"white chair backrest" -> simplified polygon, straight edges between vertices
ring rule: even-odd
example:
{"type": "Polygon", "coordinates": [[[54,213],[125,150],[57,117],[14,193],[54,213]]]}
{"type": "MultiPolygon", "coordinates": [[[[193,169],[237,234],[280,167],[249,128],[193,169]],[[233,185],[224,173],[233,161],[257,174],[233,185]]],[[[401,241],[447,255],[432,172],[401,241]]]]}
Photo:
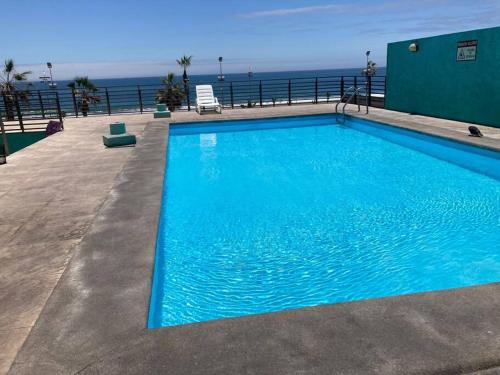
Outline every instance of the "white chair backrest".
{"type": "Polygon", "coordinates": [[[210,104],[215,102],[214,97],[213,90],[211,85],[197,85],[196,87],[196,91],[197,97],[199,102],[203,104],[204,103],[210,104]]]}

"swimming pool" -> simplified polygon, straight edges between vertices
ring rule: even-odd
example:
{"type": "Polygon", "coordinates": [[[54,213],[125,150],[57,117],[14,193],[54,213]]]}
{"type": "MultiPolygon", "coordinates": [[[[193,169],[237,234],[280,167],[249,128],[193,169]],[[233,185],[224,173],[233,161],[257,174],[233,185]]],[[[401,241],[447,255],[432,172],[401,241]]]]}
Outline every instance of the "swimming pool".
{"type": "Polygon", "coordinates": [[[332,114],[274,119],[216,122],[171,126],[168,153],[168,158],[158,236],[148,328],[169,326],[325,304],[446,289],[500,281],[500,157],[498,153],[350,117],[344,126],[337,125],[332,114]]]}

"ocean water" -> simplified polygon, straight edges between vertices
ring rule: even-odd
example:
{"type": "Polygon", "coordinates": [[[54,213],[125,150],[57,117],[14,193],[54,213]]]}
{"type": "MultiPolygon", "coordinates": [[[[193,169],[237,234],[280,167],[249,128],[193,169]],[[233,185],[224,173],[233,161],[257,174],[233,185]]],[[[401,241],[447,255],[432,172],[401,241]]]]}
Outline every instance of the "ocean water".
{"type": "MultiPolygon", "coordinates": [[[[314,70],[292,71],[270,72],[253,72],[252,80],[256,81],[261,80],[299,78],[307,78],[337,76],[360,76],[363,68],[349,68],[345,69],[332,69],[314,70]]],[[[143,77],[121,78],[97,79],[89,77],[94,84],[99,87],[136,87],[139,85],[161,85],[163,77],[143,77]]],[[[189,75],[191,84],[204,83],[217,83],[218,70],[212,74],[194,75],[189,75]]],[[[248,81],[248,73],[224,73],[225,81],[248,81]]],[[[59,89],[66,88],[70,80],[56,80],[59,89]]],[[[32,81],[37,89],[47,89],[47,85],[37,81],[32,81]]],[[[379,67],[377,70],[377,76],[385,76],[385,67],[379,67]]],[[[179,67],[179,71],[175,74],[179,82],[182,78],[182,72],[179,67]]]]}
{"type": "Polygon", "coordinates": [[[170,134],[168,157],[157,246],[149,324],[150,328],[169,326],[312,306],[460,287],[500,281],[500,180],[444,160],[458,160],[466,166],[475,161],[487,170],[500,170],[500,155],[423,138],[372,123],[350,119],[345,126],[336,125],[334,116],[328,115],[265,120],[206,123],[173,127],[170,134]]]}
{"type": "MultiPolygon", "coordinates": [[[[221,82],[217,80],[217,73],[205,75],[190,75],[189,88],[189,103],[185,98],[180,109],[194,108],[196,100],[196,94],[195,85],[200,84],[209,84],[213,86],[215,95],[224,107],[247,105],[249,101],[257,105],[262,100],[263,105],[282,104],[287,103],[290,95],[293,103],[312,102],[317,98],[319,102],[333,100],[340,95],[340,77],[345,76],[345,89],[353,85],[355,75],[359,86],[364,84],[364,77],[360,77],[362,68],[344,69],[254,73],[250,80],[246,73],[234,74],[225,74],[225,81],[221,82]],[[289,80],[293,81],[289,88],[289,80]],[[316,77],[319,81],[316,86],[316,77]]],[[[108,79],[90,79],[98,88],[98,92],[94,94],[99,98],[99,102],[90,106],[90,113],[100,115],[109,113],[149,111],[153,111],[156,105],[156,95],[159,89],[165,88],[162,82],[163,77],[147,77],[108,79]]],[[[47,85],[39,82],[33,82],[34,86],[28,103],[23,102],[25,116],[42,113],[41,107],[55,109],[54,90],[48,90],[47,85]],[[42,90],[42,96],[37,95],[36,90],[42,90]]],[[[68,87],[69,81],[57,81],[58,85],[57,90],[61,108],[65,112],[70,115],[75,114],[75,101],[68,87]]],[[[384,82],[385,68],[379,68],[377,76],[373,79],[372,94],[383,94],[385,87],[384,82]]],[[[176,76],[178,83],[182,78],[181,74],[176,76]]]]}

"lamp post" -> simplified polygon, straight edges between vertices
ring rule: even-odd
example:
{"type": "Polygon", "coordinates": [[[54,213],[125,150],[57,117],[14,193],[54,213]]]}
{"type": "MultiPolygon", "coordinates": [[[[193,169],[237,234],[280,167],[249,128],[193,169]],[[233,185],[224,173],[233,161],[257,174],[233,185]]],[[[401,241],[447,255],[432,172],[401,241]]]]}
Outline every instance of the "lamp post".
{"type": "Polygon", "coordinates": [[[253,73],[251,69],[251,66],[249,66],[248,75],[248,86],[249,92],[248,103],[247,103],[249,108],[251,108],[252,105],[251,100],[251,78],[253,77],[253,73]]]}
{"type": "Polygon", "coordinates": [[[218,81],[220,82],[221,92],[222,103],[222,107],[224,107],[224,97],[223,82],[225,79],[224,74],[223,76],[222,66],[223,58],[221,55],[218,59],[219,63],[219,70],[218,81]]]}
{"type": "Polygon", "coordinates": [[[52,88],[56,88],[58,84],[53,82],[52,68],[52,64],[51,62],[47,62],[47,67],[49,70],[50,76],[50,80],[49,87],[52,88]]]}

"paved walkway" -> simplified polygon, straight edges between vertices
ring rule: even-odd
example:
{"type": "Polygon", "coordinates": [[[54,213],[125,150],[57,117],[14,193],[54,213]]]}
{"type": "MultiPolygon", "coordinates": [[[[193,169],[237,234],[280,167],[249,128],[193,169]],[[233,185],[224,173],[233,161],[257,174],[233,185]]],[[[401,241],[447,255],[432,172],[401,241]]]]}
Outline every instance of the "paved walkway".
{"type": "MultiPolygon", "coordinates": [[[[107,149],[102,146],[101,135],[106,131],[108,122],[125,120],[129,130],[137,135],[140,143],[146,123],[153,121],[151,114],[140,115],[109,116],[80,119],[68,119],[65,123],[66,130],[29,147],[9,157],[8,164],[0,167],[0,307],[0,374],[7,371],[40,314],[74,251],[79,245],[109,196],[114,182],[134,152],[134,148],[107,149]]],[[[500,148],[500,129],[480,127],[485,135],[482,139],[467,137],[467,124],[381,110],[372,109],[369,118],[411,128],[418,129],[485,146],[500,148]]],[[[333,105],[300,105],[266,108],[225,110],[222,115],[209,114],[201,116],[195,113],[173,113],[172,122],[208,120],[226,118],[247,118],[322,113],[332,112],[333,105]]]]}
{"type": "MultiPolygon", "coordinates": [[[[35,322],[63,271],[74,249],[82,239],[103,202],[109,193],[115,178],[132,152],[132,148],[105,149],[100,136],[106,132],[107,124],[118,119],[114,117],[93,118],[67,119],[65,123],[65,131],[47,138],[8,157],[8,164],[0,167],[0,358],[0,374],[5,373],[35,322]]],[[[140,138],[146,122],[144,116],[126,116],[128,130],[140,138]]]]}

